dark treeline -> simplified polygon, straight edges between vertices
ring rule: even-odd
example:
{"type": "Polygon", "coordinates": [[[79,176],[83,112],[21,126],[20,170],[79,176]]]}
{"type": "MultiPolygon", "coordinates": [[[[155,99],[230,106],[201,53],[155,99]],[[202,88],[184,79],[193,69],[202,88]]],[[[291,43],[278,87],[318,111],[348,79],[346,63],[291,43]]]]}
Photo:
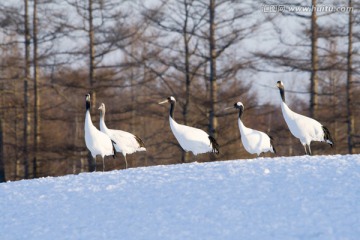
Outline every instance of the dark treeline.
{"type": "MultiPolygon", "coordinates": [[[[312,143],[313,154],[335,154],[358,153],[360,148],[359,117],[360,90],[359,53],[360,42],[359,19],[359,1],[343,1],[341,6],[351,7],[354,11],[334,12],[292,12],[285,10],[281,12],[268,12],[266,7],[273,6],[270,1],[262,2],[222,0],[169,0],[147,1],[95,0],[21,0],[0,3],[0,181],[72,174],[92,170],[84,139],[85,93],[92,92],[92,119],[95,126],[99,123],[99,105],[103,102],[107,107],[106,121],[109,128],[125,130],[142,137],[148,151],[128,155],[129,167],[204,161],[253,158],[242,147],[237,122],[237,112],[224,109],[241,100],[245,106],[243,121],[248,126],[268,133],[275,138],[275,145],[279,156],[303,155],[303,148],[299,141],[291,135],[281,114],[279,94],[275,87],[275,82],[282,79],[288,91],[287,100],[293,110],[315,118],[328,127],[335,140],[335,148],[321,143],[312,143]],[[174,117],[181,123],[203,129],[217,138],[221,147],[219,155],[204,154],[197,156],[183,152],[170,130],[168,119],[168,108],[157,104],[171,94],[178,99],[174,117]]],[[[106,157],[106,170],[125,168],[124,158],[119,153],[116,159],[106,157]]],[[[321,4],[313,1],[281,1],[283,6],[301,7],[321,4]]],[[[321,1],[322,5],[340,6],[338,1],[321,1]]]]}

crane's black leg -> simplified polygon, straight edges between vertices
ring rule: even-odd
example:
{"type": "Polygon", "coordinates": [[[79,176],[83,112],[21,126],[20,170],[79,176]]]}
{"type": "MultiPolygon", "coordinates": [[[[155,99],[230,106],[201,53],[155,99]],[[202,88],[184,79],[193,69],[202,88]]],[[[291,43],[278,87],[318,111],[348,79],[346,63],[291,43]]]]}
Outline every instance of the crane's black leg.
{"type": "Polygon", "coordinates": [[[126,170],[128,167],[128,163],[127,162],[126,155],[124,155],[125,162],[126,166],[126,170]]]}
{"type": "Polygon", "coordinates": [[[311,151],[310,144],[306,146],[308,146],[308,149],[309,155],[312,155],[311,151]]]}
{"type": "Polygon", "coordinates": [[[306,145],[307,146],[306,144],[303,145],[305,152],[306,153],[304,154],[309,155],[307,149],[306,145]]]}
{"type": "Polygon", "coordinates": [[[94,160],[95,171],[95,173],[97,169],[96,168],[97,164],[96,163],[97,157],[95,155],[94,160]]]}

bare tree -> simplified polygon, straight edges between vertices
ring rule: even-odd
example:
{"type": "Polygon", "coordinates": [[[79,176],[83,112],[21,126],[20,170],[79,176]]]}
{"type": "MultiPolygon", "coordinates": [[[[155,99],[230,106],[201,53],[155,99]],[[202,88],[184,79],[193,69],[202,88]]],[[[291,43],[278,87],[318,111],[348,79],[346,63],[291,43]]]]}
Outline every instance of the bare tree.
{"type": "MultiPolygon", "coordinates": [[[[182,108],[184,122],[193,125],[207,129],[210,135],[217,135],[216,126],[218,117],[224,117],[218,107],[236,96],[244,96],[238,89],[248,89],[237,74],[246,67],[251,60],[247,58],[245,50],[238,55],[234,54],[240,46],[242,40],[250,38],[255,32],[259,22],[255,21],[249,22],[253,8],[251,5],[236,3],[229,1],[182,1],[163,1],[159,8],[148,11],[146,15],[162,33],[165,32],[165,40],[158,43],[164,50],[165,55],[160,63],[170,67],[166,77],[178,81],[177,87],[169,89],[171,93],[183,97],[178,99],[178,106],[182,108]],[[214,5],[210,13],[210,4],[214,5]],[[178,55],[183,56],[180,61],[178,55]],[[217,86],[220,81],[221,87],[217,86]],[[167,41],[169,39],[174,41],[167,41]]],[[[166,83],[167,88],[174,83],[166,83]]],[[[182,160],[186,159],[183,152],[182,160]]],[[[196,157],[198,162],[200,157],[196,157]]]]}
{"type": "MultiPolygon", "coordinates": [[[[347,119],[348,151],[351,155],[354,151],[353,150],[353,137],[355,134],[354,129],[355,131],[355,121],[353,111],[353,98],[352,94],[353,90],[352,81],[353,68],[352,64],[353,58],[353,46],[352,42],[353,34],[353,12],[349,10],[348,25],[348,40],[347,63],[347,69],[346,92],[346,101],[347,119]]],[[[352,0],[348,0],[348,7],[352,9],[352,0]]]]}
{"type": "Polygon", "coordinates": [[[231,55],[236,51],[235,49],[240,48],[243,40],[251,38],[261,23],[261,19],[253,21],[247,21],[252,15],[255,5],[244,3],[236,3],[232,1],[221,1],[211,0],[209,1],[201,1],[204,8],[208,10],[205,26],[209,29],[203,28],[201,36],[207,49],[202,56],[206,59],[208,66],[208,71],[204,76],[208,81],[209,98],[208,103],[209,110],[208,115],[208,129],[209,133],[217,138],[218,118],[220,115],[219,106],[221,103],[219,96],[227,84],[231,85],[231,81],[236,81],[237,86],[228,93],[228,96],[233,96],[235,88],[245,88],[244,84],[238,76],[240,70],[248,69],[251,61],[250,57],[246,55],[246,51],[241,52],[239,55],[231,55]],[[223,61],[229,64],[222,64],[223,61]]]}
{"type": "Polygon", "coordinates": [[[215,17],[216,9],[215,0],[210,0],[209,3],[209,40],[208,38],[209,44],[209,65],[210,71],[209,75],[210,87],[210,100],[209,123],[209,134],[216,138],[216,134],[215,130],[218,126],[218,122],[215,114],[217,111],[216,107],[218,101],[217,93],[218,95],[217,84],[217,77],[216,58],[217,60],[216,43],[215,35],[216,27],[215,17]]]}
{"type": "MultiPolygon", "coordinates": [[[[93,0],[88,0],[88,26],[89,48],[89,87],[92,91],[92,103],[93,109],[95,109],[96,97],[96,93],[93,89],[96,75],[95,74],[95,46],[94,33],[93,20],[94,22],[93,15],[93,0]]],[[[88,165],[89,171],[95,171],[96,169],[96,159],[95,157],[95,161],[91,155],[90,151],[88,151],[88,165]]]]}
{"type": "MultiPolygon", "coordinates": [[[[195,13],[199,10],[195,0],[178,0],[176,1],[163,1],[158,9],[148,9],[142,13],[146,18],[151,21],[152,25],[161,31],[166,33],[165,37],[173,39],[171,44],[161,44],[167,53],[164,55],[164,59],[161,60],[162,64],[172,67],[174,70],[169,73],[169,78],[174,78],[180,82],[184,82],[183,87],[180,87],[181,91],[177,91],[173,94],[183,97],[185,100],[179,99],[184,104],[178,104],[182,109],[182,117],[184,124],[193,124],[189,115],[192,100],[193,90],[192,83],[198,76],[201,69],[205,64],[206,61],[202,60],[196,55],[199,45],[199,39],[196,35],[201,29],[206,11],[197,14],[200,17],[195,17],[195,13]]],[[[182,150],[182,162],[189,162],[189,154],[182,150]]]]}
{"type": "Polygon", "coordinates": [[[24,0],[24,28],[25,59],[24,86],[24,107],[23,116],[24,114],[23,121],[23,133],[24,155],[24,175],[25,179],[29,178],[29,154],[28,145],[29,125],[29,118],[28,113],[29,109],[29,103],[28,96],[29,92],[28,87],[28,83],[31,79],[30,74],[31,62],[30,49],[31,41],[31,37],[29,25],[29,11],[28,0],[24,0]]]}
{"type": "MultiPolygon", "coordinates": [[[[98,69],[110,69],[114,66],[107,66],[101,62],[107,54],[110,54],[116,51],[115,43],[112,39],[113,33],[110,31],[115,28],[118,23],[117,19],[122,17],[119,11],[120,6],[118,2],[114,1],[90,0],[86,1],[70,0],[66,0],[68,5],[74,8],[79,17],[82,21],[75,23],[70,23],[67,27],[74,35],[77,33],[83,36],[86,34],[87,44],[84,49],[88,51],[80,51],[76,47],[75,52],[79,57],[83,56],[88,59],[87,63],[89,67],[88,70],[88,86],[85,88],[92,93],[92,110],[95,110],[98,96],[97,96],[101,88],[105,88],[105,84],[99,81],[102,78],[98,77],[98,69]]],[[[87,160],[88,158],[88,171],[95,171],[95,162],[88,151],[87,160]]]]}
{"type": "Polygon", "coordinates": [[[4,150],[3,133],[3,124],[2,115],[1,113],[0,120],[0,183],[6,181],[5,172],[4,154],[4,150]]]}
{"type": "Polygon", "coordinates": [[[2,160],[7,170],[6,175],[7,179],[11,179],[15,180],[24,178],[23,142],[20,140],[24,137],[23,126],[23,104],[24,96],[23,92],[24,86],[24,70],[23,66],[24,62],[23,53],[18,46],[23,44],[23,41],[19,41],[16,29],[20,26],[14,23],[22,23],[23,16],[15,13],[20,12],[17,8],[8,7],[2,8],[1,6],[1,14],[4,10],[8,15],[4,14],[5,18],[1,18],[2,32],[4,34],[3,41],[0,45],[1,56],[0,65],[1,76],[0,81],[0,93],[1,97],[0,106],[0,113],[2,121],[2,141],[3,156],[2,160]]]}
{"type": "Polygon", "coordinates": [[[33,56],[33,79],[34,83],[33,90],[34,99],[33,108],[34,119],[33,124],[33,132],[34,130],[33,137],[33,177],[35,178],[37,177],[38,157],[38,146],[40,142],[40,100],[39,91],[38,84],[39,86],[38,65],[38,41],[37,37],[38,33],[37,27],[38,23],[37,18],[38,18],[37,13],[37,0],[33,0],[33,56]]]}
{"type": "MultiPolygon", "coordinates": [[[[316,1],[311,1],[311,4],[299,1],[283,1],[282,4],[286,5],[288,9],[298,9],[298,11],[285,11],[275,16],[272,20],[274,29],[279,38],[279,47],[269,53],[259,52],[259,56],[267,60],[265,66],[269,72],[284,73],[291,73],[293,77],[309,75],[310,79],[308,91],[295,91],[298,93],[309,94],[309,105],[300,111],[308,110],[311,117],[322,121],[330,126],[330,131],[339,137],[336,141],[339,145],[337,151],[341,151],[343,146],[341,144],[346,137],[339,129],[345,127],[344,122],[346,105],[339,107],[339,111],[328,111],[332,104],[340,105],[344,102],[345,84],[344,80],[346,69],[345,49],[340,46],[346,46],[344,42],[346,34],[344,22],[346,15],[345,13],[324,12],[318,11],[320,7],[316,1]],[[278,20],[283,21],[287,19],[297,27],[290,31],[278,24],[278,20]],[[293,38],[287,38],[288,34],[292,34],[293,38]],[[301,9],[308,9],[308,11],[301,11],[301,9]]],[[[314,149],[319,149],[324,150],[320,145],[315,144],[314,149]]],[[[330,154],[332,150],[327,150],[330,154]]]]}
{"type": "MultiPolygon", "coordinates": [[[[318,67],[318,60],[319,62],[318,55],[318,33],[317,16],[316,11],[312,11],[311,16],[311,67],[310,88],[310,116],[315,118],[318,106],[318,67]]],[[[317,0],[312,0],[312,6],[315,10],[317,5],[317,0]]]]}

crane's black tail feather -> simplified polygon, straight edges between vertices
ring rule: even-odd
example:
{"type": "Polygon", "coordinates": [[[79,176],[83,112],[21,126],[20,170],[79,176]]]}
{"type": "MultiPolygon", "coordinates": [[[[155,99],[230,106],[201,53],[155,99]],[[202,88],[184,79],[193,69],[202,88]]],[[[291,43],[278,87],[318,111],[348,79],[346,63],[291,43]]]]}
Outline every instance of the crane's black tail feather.
{"type": "Polygon", "coordinates": [[[112,140],[111,139],[113,150],[113,157],[115,160],[116,156],[116,152],[115,145],[116,143],[112,140]]]}
{"type": "Polygon", "coordinates": [[[323,126],[322,127],[324,134],[324,141],[328,143],[328,145],[329,143],[332,148],[334,144],[334,142],[331,136],[330,132],[327,127],[323,126]]]}
{"type": "Polygon", "coordinates": [[[211,136],[209,136],[209,139],[213,150],[211,151],[214,153],[219,154],[219,147],[220,147],[215,138],[211,136]]]}
{"type": "Polygon", "coordinates": [[[145,149],[145,145],[141,138],[136,135],[134,135],[136,140],[138,143],[140,147],[144,147],[145,149]]]}
{"type": "Polygon", "coordinates": [[[276,154],[276,150],[274,146],[274,139],[271,135],[270,137],[269,135],[270,141],[271,148],[272,148],[274,153],[276,154]]]}

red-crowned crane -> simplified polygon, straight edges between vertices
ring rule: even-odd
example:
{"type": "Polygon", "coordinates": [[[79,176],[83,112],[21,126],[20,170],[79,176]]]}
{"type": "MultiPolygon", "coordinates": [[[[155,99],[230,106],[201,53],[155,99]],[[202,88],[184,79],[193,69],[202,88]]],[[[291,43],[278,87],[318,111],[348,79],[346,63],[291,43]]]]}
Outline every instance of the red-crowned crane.
{"type": "Polygon", "coordinates": [[[169,120],[171,129],[175,137],[181,146],[186,152],[191,151],[195,155],[208,152],[212,152],[218,154],[219,152],[219,146],[215,139],[204,131],[200,129],[180,124],[177,123],[174,119],[174,110],[176,102],[175,98],[172,95],[165,100],[158,104],[170,103],[170,109],[169,120]]]}
{"type": "Polygon", "coordinates": [[[109,136],[112,141],[115,142],[115,148],[117,152],[121,152],[124,157],[126,165],[126,168],[128,168],[128,165],[126,157],[127,154],[131,154],[138,151],[146,151],[145,145],[144,144],[142,140],[137,136],[125,131],[112,129],[108,129],[105,123],[105,111],[106,111],[104,102],[102,103],[99,108],[100,112],[100,131],[104,133],[108,136],[109,136]]]}
{"type": "Polygon", "coordinates": [[[105,134],[97,129],[93,124],[91,119],[90,110],[91,103],[90,102],[90,94],[86,94],[86,110],[84,130],[85,130],[85,142],[87,147],[91,153],[91,154],[95,160],[95,167],[96,165],[96,156],[99,155],[102,157],[103,165],[103,172],[105,168],[104,160],[104,157],[107,156],[111,155],[115,156],[115,150],[112,142],[110,138],[105,134]]]}
{"type": "Polygon", "coordinates": [[[255,154],[255,152],[258,156],[262,153],[268,152],[269,151],[273,153],[277,153],[273,145],[273,138],[265,133],[260,131],[249,128],[246,127],[242,121],[241,118],[243,114],[244,110],[244,105],[240,102],[238,102],[234,104],[234,108],[239,110],[238,121],[239,131],[240,129],[241,140],[246,151],[251,154],[255,154]]]}
{"type": "Polygon", "coordinates": [[[329,143],[332,148],[333,144],[333,141],[330,133],[328,129],[320,123],[313,119],[303,115],[296,113],[289,108],[285,102],[285,92],[284,85],[281,81],[277,81],[277,86],[280,91],[280,95],[282,99],[281,105],[282,113],[290,131],[295,137],[299,139],[305,150],[305,153],[311,155],[311,150],[310,145],[311,141],[317,141],[329,143]]]}

